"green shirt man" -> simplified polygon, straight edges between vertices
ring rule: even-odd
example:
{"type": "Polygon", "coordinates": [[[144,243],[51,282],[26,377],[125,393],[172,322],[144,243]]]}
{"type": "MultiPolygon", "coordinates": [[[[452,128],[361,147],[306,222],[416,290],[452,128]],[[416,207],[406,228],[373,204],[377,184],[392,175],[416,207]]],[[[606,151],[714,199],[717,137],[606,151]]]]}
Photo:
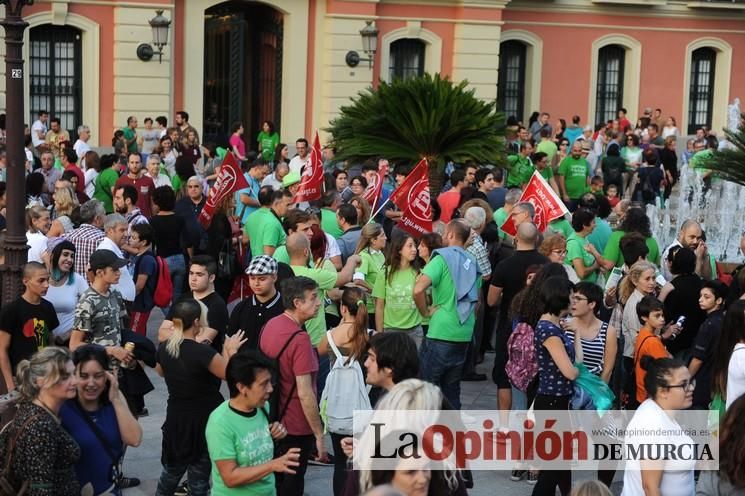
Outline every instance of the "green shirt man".
{"type": "Polygon", "coordinates": [[[265,254],[264,247],[272,247],[275,249],[285,243],[286,236],[281,223],[276,214],[269,207],[262,207],[248,216],[244,228],[244,232],[249,240],[252,258],[253,257],[265,254]]]}
{"type": "Polygon", "coordinates": [[[582,155],[581,150],[581,143],[576,143],[572,150],[572,154],[563,159],[559,167],[558,174],[560,177],[560,187],[562,190],[562,197],[565,199],[578,200],[587,190],[589,179],[587,161],[582,155]]]}

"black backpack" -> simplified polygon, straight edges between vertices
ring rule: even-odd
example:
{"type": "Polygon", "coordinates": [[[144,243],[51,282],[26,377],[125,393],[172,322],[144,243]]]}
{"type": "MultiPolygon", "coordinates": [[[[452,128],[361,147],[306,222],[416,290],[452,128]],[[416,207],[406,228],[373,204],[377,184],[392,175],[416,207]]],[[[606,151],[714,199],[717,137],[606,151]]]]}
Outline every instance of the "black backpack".
{"type": "Polygon", "coordinates": [[[273,389],[269,399],[270,408],[270,412],[268,413],[262,409],[270,424],[274,422],[280,422],[283,417],[295,391],[297,384],[295,380],[284,404],[280,406],[281,371],[280,364],[280,358],[293,340],[297,335],[306,332],[301,329],[293,333],[288,340],[280,350],[276,357],[272,358],[261,350],[260,341],[265,327],[260,330],[257,348],[260,354],[264,356],[272,365],[271,372],[271,381],[273,389]]]}

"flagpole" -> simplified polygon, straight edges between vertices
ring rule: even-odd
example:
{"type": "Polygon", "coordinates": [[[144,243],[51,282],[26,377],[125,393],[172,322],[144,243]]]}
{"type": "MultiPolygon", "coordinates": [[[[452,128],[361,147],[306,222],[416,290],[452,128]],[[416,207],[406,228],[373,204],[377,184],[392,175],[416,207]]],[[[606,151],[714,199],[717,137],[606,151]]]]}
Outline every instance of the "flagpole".
{"type": "Polygon", "coordinates": [[[372,222],[375,218],[380,212],[386,206],[390,200],[390,198],[387,198],[377,210],[371,215],[369,221],[368,219],[368,223],[372,222]]]}

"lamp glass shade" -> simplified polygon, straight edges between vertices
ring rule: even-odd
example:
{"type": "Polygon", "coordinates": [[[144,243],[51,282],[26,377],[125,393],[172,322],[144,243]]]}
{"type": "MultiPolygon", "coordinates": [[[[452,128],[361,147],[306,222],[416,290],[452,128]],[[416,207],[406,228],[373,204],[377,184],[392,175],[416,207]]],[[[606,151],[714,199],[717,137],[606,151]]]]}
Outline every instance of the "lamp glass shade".
{"type": "Polygon", "coordinates": [[[372,24],[372,21],[366,21],[366,27],[359,31],[362,38],[362,43],[363,51],[368,55],[376,53],[378,37],[379,30],[372,24]]]}
{"type": "Polygon", "coordinates": [[[152,29],[153,40],[153,44],[160,48],[167,45],[169,29],[171,21],[162,15],[163,11],[161,10],[156,11],[157,15],[149,21],[152,29]]]}

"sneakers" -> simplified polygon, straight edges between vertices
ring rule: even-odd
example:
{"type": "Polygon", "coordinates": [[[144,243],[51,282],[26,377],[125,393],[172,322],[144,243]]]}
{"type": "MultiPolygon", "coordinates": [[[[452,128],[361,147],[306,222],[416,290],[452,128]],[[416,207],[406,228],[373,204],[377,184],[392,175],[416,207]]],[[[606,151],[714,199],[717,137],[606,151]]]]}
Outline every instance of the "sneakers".
{"type": "Polygon", "coordinates": [[[139,486],[141,482],[140,479],[132,477],[120,477],[117,483],[117,488],[124,489],[131,488],[139,486]]]}
{"type": "Polygon", "coordinates": [[[315,455],[311,456],[308,461],[308,464],[312,465],[323,466],[334,466],[334,456],[328,452],[326,459],[320,459],[315,455]]]}
{"type": "Polygon", "coordinates": [[[539,472],[528,471],[527,478],[526,482],[531,485],[535,485],[536,484],[538,480],[539,472]]]}
{"type": "Polygon", "coordinates": [[[520,481],[524,478],[525,478],[528,473],[528,471],[527,470],[517,469],[513,469],[511,473],[510,479],[513,481],[520,481]]]}

